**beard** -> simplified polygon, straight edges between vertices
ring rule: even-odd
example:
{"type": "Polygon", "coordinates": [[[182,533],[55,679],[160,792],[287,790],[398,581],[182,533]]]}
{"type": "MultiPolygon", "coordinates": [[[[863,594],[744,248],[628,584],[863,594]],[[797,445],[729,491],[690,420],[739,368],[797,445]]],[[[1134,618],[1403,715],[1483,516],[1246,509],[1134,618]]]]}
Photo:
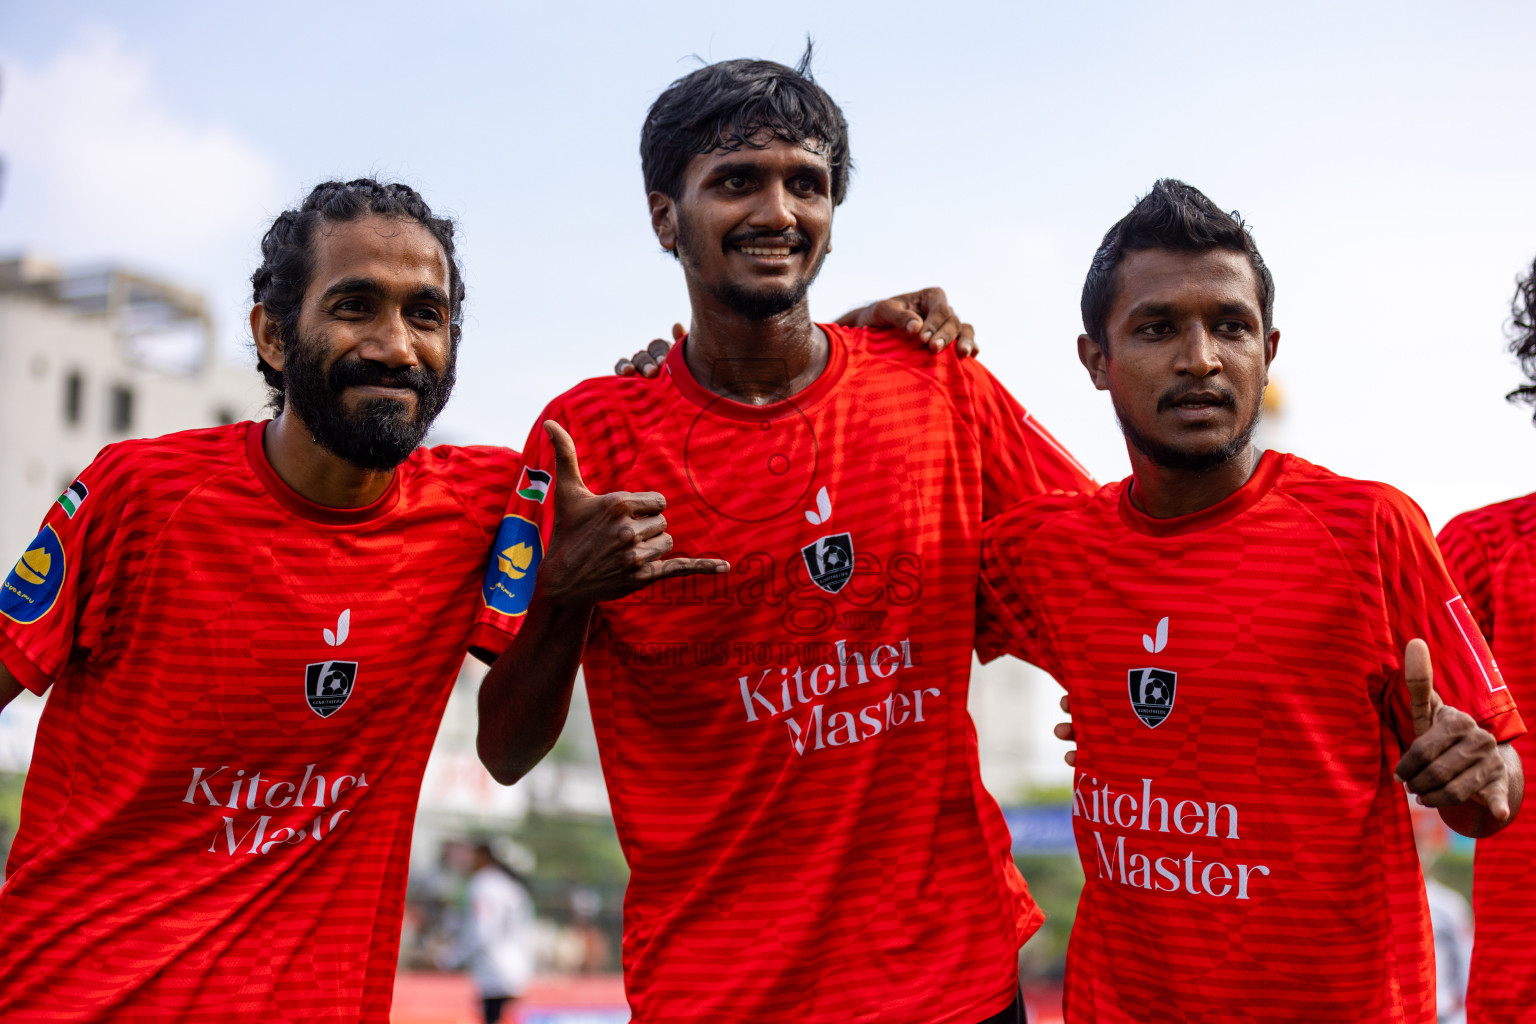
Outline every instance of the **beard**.
{"type": "Polygon", "coordinates": [[[399,465],[419,446],[448,399],[456,379],[456,339],[452,344],[447,365],[440,377],[422,366],[391,368],[375,361],[344,357],[326,369],[323,362],[329,346],[323,334],[297,337],[287,348],[283,376],[285,402],[308,427],[316,443],[334,455],[363,470],[389,470],[399,465]],[[344,399],[347,386],[376,385],[407,388],[417,395],[414,415],[401,400],[383,397],[365,398],[349,410],[344,399]]]}
{"type": "Polygon", "coordinates": [[[1228,441],[1208,451],[1196,452],[1174,447],[1140,432],[1111,393],[1112,404],[1122,433],[1130,444],[1155,464],[1167,469],[1195,473],[1205,473],[1220,467],[1247,450],[1261,417],[1262,409],[1262,393],[1247,424],[1228,441]]]}
{"type": "MultiPolygon", "coordinates": [[[[795,281],[751,289],[731,280],[721,283],[701,282],[709,295],[746,320],[765,321],[793,309],[805,299],[809,288],[819,274],[827,254],[824,249],[816,258],[809,271],[795,281]]],[[[792,228],[783,232],[741,231],[730,234],[722,241],[722,252],[727,253],[734,247],[758,242],[806,246],[809,238],[801,232],[792,228]]],[[[680,259],[690,263],[689,254],[698,251],[694,244],[698,238],[689,220],[679,207],[677,251],[680,259]]]]}

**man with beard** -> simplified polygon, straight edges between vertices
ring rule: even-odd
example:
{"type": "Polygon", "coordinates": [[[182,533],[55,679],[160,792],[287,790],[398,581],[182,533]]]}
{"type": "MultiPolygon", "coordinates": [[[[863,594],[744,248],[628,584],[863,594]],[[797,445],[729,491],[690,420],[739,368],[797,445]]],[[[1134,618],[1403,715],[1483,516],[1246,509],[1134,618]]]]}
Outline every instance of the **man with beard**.
{"type": "MultiPolygon", "coordinates": [[[[251,327],[276,418],[108,446],[65,493],[0,589],[0,706],[25,689],[49,693],[0,903],[0,1020],[386,1021],[397,955],[409,843],[422,772],[475,619],[487,554],[520,469],[518,453],[496,447],[418,447],[452,388],[464,290],[450,220],[436,217],[411,188],[366,180],[318,185],[299,209],[282,213],[262,240],[263,265],[254,273],[251,327]]],[[[933,318],[939,340],[956,339],[960,330],[939,290],[882,302],[864,315],[933,318]]],[[[653,577],[699,570],[695,562],[645,562],[653,577]]]]}
{"type": "Polygon", "coordinates": [[[805,293],[830,248],[833,213],[849,183],[848,129],[836,104],[808,75],[809,53],[798,69],[751,59],[715,63],[677,81],[654,102],[641,135],[642,164],[656,238],[681,261],[692,309],[691,331],[670,351],[654,387],[613,378],[588,381],[551,403],[529,440],[524,471],[539,486],[518,491],[497,540],[478,637],[489,647],[516,635],[482,686],[480,756],[505,784],[527,771],[559,734],[577,665],[583,664],[616,825],[632,872],[626,897],[623,954],[627,993],[636,1024],[754,1021],[979,1023],[1021,1020],[1016,952],[1042,919],[1011,859],[1009,831],[979,777],[975,733],[967,709],[981,524],[1028,495],[1093,486],[1085,472],[975,360],[930,355],[892,331],[812,322],[805,293]],[[630,596],[633,559],[667,554],[666,528],[688,539],[690,553],[729,562],[730,572],[671,581],[630,596]]]}
{"type": "Polygon", "coordinates": [[[1079,354],[1096,387],[1109,392],[1128,443],[1134,475],[1095,494],[1034,498],[987,524],[978,648],[985,659],[1007,652],[1041,665],[1069,691],[1075,741],[1074,824],[1086,880],[1067,954],[1066,1015],[1073,1022],[1370,1020],[1430,1024],[1436,1019],[1432,934],[1402,782],[1463,835],[1490,836],[1520,808],[1524,778],[1510,741],[1525,733],[1518,712],[1414,502],[1385,484],[1343,478],[1292,455],[1258,451],[1251,439],[1279,336],[1272,323],[1274,282],[1243,223],[1182,182],[1162,181],[1105,235],[1084,284],[1079,354]]]}
{"type": "Polygon", "coordinates": [[[409,841],[422,771],[473,623],[477,584],[498,517],[479,510],[512,493],[517,465],[506,449],[418,447],[452,388],[463,289],[450,221],[436,218],[412,189],[365,180],[318,185],[299,209],[282,213],[263,239],[250,323],[277,417],[107,446],[59,501],[0,592],[0,695],[48,692],[0,906],[0,1019],[15,1021],[386,1020],[396,959],[409,841]]]}
{"type": "MultiPolygon", "coordinates": [[[[1460,586],[1475,621],[1487,637],[1508,682],[1520,700],[1536,699],[1536,530],[1536,493],[1459,514],[1443,528],[1438,539],[1451,574],[1460,586]]],[[[1466,1005],[1468,1024],[1533,1024],[1536,1020],[1536,816],[1525,816],[1494,837],[1477,843],[1473,890],[1475,933],[1466,1005]]],[[[1513,401],[1536,402],[1536,267],[1534,263],[1528,275],[1520,280],[1512,305],[1513,338],[1509,348],[1519,359],[1528,381],[1507,397],[1513,401]]],[[[1517,749],[1530,753],[1530,733],[1514,742],[1517,749]]]]}

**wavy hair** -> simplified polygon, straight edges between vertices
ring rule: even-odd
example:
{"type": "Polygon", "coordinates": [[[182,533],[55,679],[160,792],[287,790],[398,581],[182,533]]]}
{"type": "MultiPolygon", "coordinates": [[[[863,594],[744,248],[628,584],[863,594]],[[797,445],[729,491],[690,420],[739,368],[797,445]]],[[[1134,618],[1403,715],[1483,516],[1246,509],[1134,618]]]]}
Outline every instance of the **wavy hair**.
{"type": "MultiPolygon", "coordinates": [[[[286,343],[294,340],[304,297],[314,272],[314,236],[320,223],[343,223],[374,215],[413,221],[426,227],[441,246],[449,264],[450,332],[455,346],[460,335],[465,288],[454,242],[455,223],[450,218],[436,217],[420,194],[406,185],[361,178],[346,182],[328,181],[315,186],[298,209],[289,209],[278,216],[260,241],[263,261],[251,277],[253,303],[261,304],[274,323],[278,337],[286,343]]],[[[285,404],[283,374],[261,358],[258,350],[257,363],[267,385],[273,412],[281,412],[285,404]]]]}
{"type": "MultiPolygon", "coordinates": [[[[1511,303],[1511,314],[1509,351],[1515,355],[1527,380],[1505,396],[1509,401],[1536,405],[1536,260],[1525,277],[1517,278],[1517,288],[1511,303]]],[[[1532,419],[1536,422],[1536,411],[1532,419]]]]}

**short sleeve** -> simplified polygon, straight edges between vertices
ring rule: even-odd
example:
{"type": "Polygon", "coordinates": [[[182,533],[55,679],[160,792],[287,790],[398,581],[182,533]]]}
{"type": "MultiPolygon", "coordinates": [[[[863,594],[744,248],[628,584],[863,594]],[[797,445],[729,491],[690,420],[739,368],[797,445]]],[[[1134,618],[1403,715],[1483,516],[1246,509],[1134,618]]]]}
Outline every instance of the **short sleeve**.
{"type": "Polygon", "coordinates": [[[1084,467],[983,367],[974,360],[964,361],[972,393],[983,460],[983,517],[989,519],[1030,497],[1058,492],[1091,493],[1099,487],[1084,467]]]}
{"type": "Polygon", "coordinates": [[[538,570],[553,530],[555,469],[553,448],[542,425],[547,418],[565,422],[553,405],[540,416],[528,436],[516,482],[496,534],[483,583],[481,608],[470,641],[471,649],[494,658],[504,651],[520,628],[532,598],[538,570]]]}
{"type": "Polygon", "coordinates": [[[1415,736],[1402,673],[1402,652],[1410,639],[1422,638],[1429,646],[1436,690],[1445,702],[1466,712],[1501,742],[1526,732],[1508,686],[1504,682],[1473,613],[1448,570],[1422,511],[1408,498],[1392,490],[1379,507],[1375,533],[1383,587],[1388,643],[1389,698],[1387,711],[1396,734],[1406,747],[1415,736]]]}
{"type": "Polygon", "coordinates": [[[1482,539],[1469,515],[1464,514],[1450,521],[1436,538],[1450,577],[1463,597],[1474,620],[1485,637],[1494,637],[1494,620],[1493,565],[1482,539]]]}
{"type": "Polygon", "coordinates": [[[0,588],[0,660],[16,679],[30,691],[43,695],[74,657],[97,651],[109,632],[112,583],[126,570],[117,564],[121,537],[114,521],[121,518],[121,476],[115,451],[109,447],[64,491],[47,512],[37,535],[23,548],[0,588]]]}
{"type": "Polygon", "coordinates": [[[1012,655],[1037,665],[1059,678],[1060,672],[1053,653],[1049,648],[1033,594],[1028,547],[1043,519],[1033,501],[1016,507],[988,521],[983,530],[980,579],[977,591],[976,650],[981,662],[989,662],[1004,654],[1012,655]]]}

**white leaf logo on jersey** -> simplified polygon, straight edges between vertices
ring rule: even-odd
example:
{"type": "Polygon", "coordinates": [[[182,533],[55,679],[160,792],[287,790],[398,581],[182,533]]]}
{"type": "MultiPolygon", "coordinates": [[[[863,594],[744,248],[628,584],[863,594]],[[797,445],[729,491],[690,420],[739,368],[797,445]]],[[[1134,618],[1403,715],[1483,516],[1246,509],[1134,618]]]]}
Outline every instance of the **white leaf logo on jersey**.
{"type": "Polygon", "coordinates": [[[334,634],[330,628],[323,629],[323,635],[326,642],[329,646],[338,646],[345,642],[348,636],[350,621],[350,609],[345,609],[338,618],[336,630],[334,634]]]}
{"type": "Polygon", "coordinates": [[[1156,628],[1155,642],[1153,637],[1143,634],[1142,638],[1144,649],[1150,653],[1159,653],[1166,647],[1168,638],[1169,618],[1165,616],[1159,622],[1156,628]]]}
{"type": "Polygon", "coordinates": [[[816,497],[817,508],[815,512],[807,510],[804,514],[807,521],[813,525],[820,525],[830,519],[831,513],[831,504],[827,488],[823,486],[819,490],[816,497]]]}

